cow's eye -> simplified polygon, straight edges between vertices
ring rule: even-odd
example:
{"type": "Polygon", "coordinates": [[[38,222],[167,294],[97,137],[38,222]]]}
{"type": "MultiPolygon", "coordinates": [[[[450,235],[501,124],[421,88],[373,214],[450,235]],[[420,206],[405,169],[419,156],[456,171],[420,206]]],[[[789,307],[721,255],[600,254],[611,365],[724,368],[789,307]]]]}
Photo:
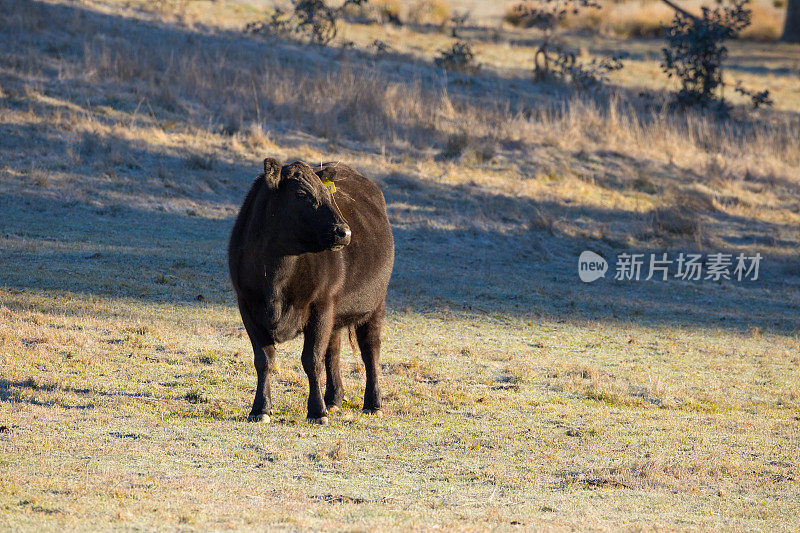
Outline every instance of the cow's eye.
{"type": "Polygon", "coordinates": [[[296,197],[299,199],[303,199],[308,197],[307,193],[303,191],[298,191],[296,193],[296,197]]]}

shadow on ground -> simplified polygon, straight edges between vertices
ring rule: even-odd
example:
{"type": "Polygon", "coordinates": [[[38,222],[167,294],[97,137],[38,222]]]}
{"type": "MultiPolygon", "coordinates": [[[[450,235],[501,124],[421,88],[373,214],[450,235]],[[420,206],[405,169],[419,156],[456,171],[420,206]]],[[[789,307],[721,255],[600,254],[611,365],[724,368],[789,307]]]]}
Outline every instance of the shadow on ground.
{"type": "MultiPolygon", "coordinates": [[[[603,242],[574,239],[544,231],[440,228],[434,222],[450,219],[451,211],[443,206],[456,204],[470,210],[473,203],[501,202],[507,212],[526,212],[547,207],[530,201],[497,196],[406,178],[388,177],[384,187],[394,223],[397,257],[388,299],[391,310],[429,313],[452,312],[502,319],[506,315],[561,321],[613,321],[672,326],[725,328],[745,331],[755,327],[787,334],[800,328],[797,285],[786,285],[786,276],[766,260],[759,282],[703,282],[659,281],[619,282],[604,278],[592,284],[582,284],[577,277],[577,257],[584,248],[597,250],[608,258],[621,251],[603,242]],[[409,208],[426,213],[417,221],[404,221],[398,211],[409,208]]],[[[0,194],[0,210],[9,214],[0,230],[4,268],[0,283],[5,289],[66,292],[117,298],[131,298],[146,302],[179,302],[186,305],[220,304],[234,306],[228,281],[225,251],[232,218],[212,219],[122,207],[109,211],[32,195],[0,194]]],[[[606,218],[631,215],[582,209],[562,215],[599,223],[606,218]]]]}

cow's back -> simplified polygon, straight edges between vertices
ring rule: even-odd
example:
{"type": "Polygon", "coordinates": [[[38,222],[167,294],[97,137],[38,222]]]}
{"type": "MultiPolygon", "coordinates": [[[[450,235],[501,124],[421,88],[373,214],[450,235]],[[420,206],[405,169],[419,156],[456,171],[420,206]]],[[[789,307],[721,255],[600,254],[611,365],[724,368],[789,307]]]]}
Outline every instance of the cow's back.
{"type": "Polygon", "coordinates": [[[252,221],[259,216],[256,207],[265,182],[259,177],[254,182],[246,195],[236,219],[232,230],[228,248],[228,263],[231,280],[235,290],[238,294],[241,285],[240,278],[242,274],[242,257],[248,247],[251,246],[256,237],[252,232],[258,228],[252,221]]]}

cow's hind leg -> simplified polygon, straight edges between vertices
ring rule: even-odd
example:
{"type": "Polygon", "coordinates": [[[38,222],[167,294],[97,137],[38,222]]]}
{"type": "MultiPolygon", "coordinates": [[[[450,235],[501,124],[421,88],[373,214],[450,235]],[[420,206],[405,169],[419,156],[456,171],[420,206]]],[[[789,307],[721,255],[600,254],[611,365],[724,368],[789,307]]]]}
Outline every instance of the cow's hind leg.
{"type": "Polygon", "coordinates": [[[260,334],[257,327],[252,320],[246,307],[240,302],[239,307],[243,322],[251,342],[254,354],[254,364],[257,375],[257,379],[254,402],[251,411],[248,416],[248,421],[257,422],[269,422],[272,407],[269,374],[273,372],[276,354],[274,346],[265,336],[260,334]]]}
{"type": "Polygon", "coordinates": [[[380,414],[382,406],[380,388],[378,380],[380,365],[380,351],[381,341],[380,337],[385,308],[385,303],[364,323],[356,328],[356,336],[366,370],[366,384],[363,409],[364,413],[380,414]]]}
{"type": "Polygon", "coordinates": [[[342,329],[337,329],[332,332],[325,355],[326,375],[326,389],[324,398],[326,407],[330,411],[341,408],[344,397],[344,388],[341,375],[340,367],[341,337],[342,329]]]}

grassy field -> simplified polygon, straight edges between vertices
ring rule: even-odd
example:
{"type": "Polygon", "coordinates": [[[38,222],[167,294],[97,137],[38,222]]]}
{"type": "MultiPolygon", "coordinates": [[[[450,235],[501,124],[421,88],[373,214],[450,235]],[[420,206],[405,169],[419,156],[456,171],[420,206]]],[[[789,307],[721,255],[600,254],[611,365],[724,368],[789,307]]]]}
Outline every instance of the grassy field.
{"type": "Polygon", "coordinates": [[[263,17],[263,8],[242,2],[192,2],[180,13],[152,9],[152,3],[0,0],[0,530],[408,529],[798,530],[800,501],[800,47],[773,43],[733,42],[729,73],[773,92],[776,109],[749,113],[739,107],[729,122],[698,113],[676,114],[663,104],[668,83],[658,71],[660,41],[581,33],[565,36],[590,57],[625,49],[632,55],[610,90],[589,96],[564,85],[529,81],[533,41],[525,31],[491,25],[469,29],[484,66],[475,76],[443,74],[430,60],[453,39],[431,28],[347,23],[341,33],[356,49],[319,48],[243,35],[243,23],[263,17]],[[245,423],[255,383],[252,356],[227,277],[225,247],[238,205],[265,157],[346,162],[381,184],[397,243],[382,357],[383,419],[360,414],[364,369],[357,354],[343,356],[347,404],[323,429],[305,423],[306,380],[299,358],[300,340],[278,346],[280,371],[273,379],[274,413],[270,425],[245,423]],[[581,281],[576,258],[588,248],[610,259],[623,252],[760,252],[764,257],[758,281],[581,281]],[[377,56],[369,46],[379,37],[394,51],[377,56]]]}

